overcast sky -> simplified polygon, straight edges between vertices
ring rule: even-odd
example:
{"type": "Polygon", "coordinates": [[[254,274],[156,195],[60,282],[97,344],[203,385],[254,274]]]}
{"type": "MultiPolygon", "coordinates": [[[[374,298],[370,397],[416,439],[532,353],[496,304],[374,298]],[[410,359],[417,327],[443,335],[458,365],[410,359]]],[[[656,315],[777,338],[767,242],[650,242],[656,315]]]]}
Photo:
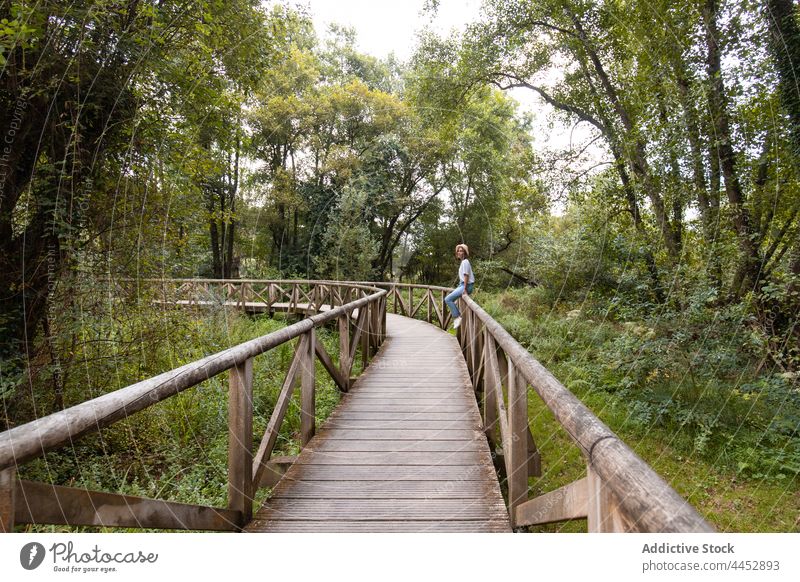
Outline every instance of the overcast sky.
{"type": "Polygon", "coordinates": [[[318,34],[322,35],[329,24],[333,22],[354,27],[357,32],[359,48],[364,52],[379,57],[385,57],[392,51],[401,60],[407,60],[413,52],[416,32],[429,25],[443,35],[454,28],[460,30],[469,22],[477,18],[480,7],[480,0],[441,0],[438,12],[433,20],[430,14],[423,14],[424,0],[297,0],[297,4],[309,6],[318,34]]]}

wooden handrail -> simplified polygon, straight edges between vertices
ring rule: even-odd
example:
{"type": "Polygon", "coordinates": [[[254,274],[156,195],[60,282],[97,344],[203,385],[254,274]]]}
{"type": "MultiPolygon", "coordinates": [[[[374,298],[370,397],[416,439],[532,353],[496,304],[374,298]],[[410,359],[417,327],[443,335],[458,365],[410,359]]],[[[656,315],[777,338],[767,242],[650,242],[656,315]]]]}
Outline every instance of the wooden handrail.
{"type": "MultiPolygon", "coordinates": [[[[291,286],[294,305],[298,310],[300,293],[316,311],[322,306],[300,289],[301,284],[311,286],[315,298],[319,287],[332,300],[331,286],[335,284],[348,300],[344,305],[326,305],[326,309],[285,328],[227,349],[202,359],[4,432],[0,434],[0,531],[11,531],[15,522],[62,523],[69,525],[87,525],[161,527],[195,529],[236,529],[248,521],[252,512],[253,492],[258,488],[264,464],[268,461],[272,446],[262,451],[254,462],[252,452],[252,359],[299,336],[298,350],[302,351],[298,363],[302,378],[301,427],[303,446],[309,441],[315,430],[315,384],[313,358],[318,354],[340,388],[347,389],[356,346],[352,347],[338,371],[323,349],[315,351],[314,329],[338,319],[340,332],[349,333],[351,314],[358,310],[359,315],[353,340],[361,339],[364,366],[385,336],[383,329],[386,291],[373,286],[330,281],[275,281],[268,284],[291,286]],[[52,450],[73,442],[76,438],[97,431],[230,369],[229,430],[229,508],[223,509],[179,504],[184,520],[163,520],[155,518],[152,507],[167,507],[166,502],[25,482],[16,478],[17,467],[52,450]],[[36,492],[38,503],[48,497],[59,501],[70,500],[65,511],[55,517],[53,512],[31,512],[23,498],[26,492],[36,492]],[[101,515],[95,511],[88,511],[84,504],[94,499],[106,499],[108,504],[128,507],[123,513],[117,511],[101,515]],[[350,301],[353,290],[364,296],[350,301]],[[135,508],[129,506],[135,498],[135,508]]],[[[182,280],[173,283],[191,286],[197,283],[220,284],[229,291],[242,281],[182,280]]],[[[285,407],[268,428],[276,436],[285,411],[285,407]]],[[[239,287],[239,306],[244,307],[244,286],[239,287]]],[[[162,284],[164,280],[147,280],[162,284]]],[[[311,310],[306,303],[303,312],[311,310]]]]}
{"type": "Polygon", "coordinates": [[[375,294],[313,316],[270,334],[251,340],[167,372],[12,429],[0,434],[0,470],[29,461],[49,451],[70,443],[76,438],[110,425],[132,414],[159,402],[293,339],[311,330],[382,297],[386,291],[376,290],[375,294]]]}
{"type": "Polygon", "coordinates": [[[501,326],[468,295],[461,299],[467,311],[459,335],[475,385],[485,387],[489,422],[494,423],[492,416],[503,413],[501,375],[497,370],[495,345],[504,353],[507,360],[505,385],[509,388],[508,419],[499,425],[509,433],[503,435],[508,460],[506,469],[509,479],[510,514],[514,525],[532,525],[585,516],[589,521],[589,531],[695,532],[710,532],[714,529],[629,447],[623,442],[501,326]],[[581,479],[556,494],[561,504],[566,499],[575,499],[574,503],[554,511],[553,492],[534,500],[519,499],[519,475],[528,475],[529,461],[513,446],[524,438],[519,431],[510,427],[523,415],[527,419],[527,392],[519,386],[522,381],[531,386],[581,450],[587,463],[587,479],[581,479]],[[479,366],[473,357],[473,348],[483,343],[481,358],[489,365],[479,366]],[[497,404],[488,406],[489,397],[497,399],[497,404]],[[481,334],[488,336],[489,341],[479,341],[481,334]],[[550,495],[546,503],[540,501],[550,495]]]}

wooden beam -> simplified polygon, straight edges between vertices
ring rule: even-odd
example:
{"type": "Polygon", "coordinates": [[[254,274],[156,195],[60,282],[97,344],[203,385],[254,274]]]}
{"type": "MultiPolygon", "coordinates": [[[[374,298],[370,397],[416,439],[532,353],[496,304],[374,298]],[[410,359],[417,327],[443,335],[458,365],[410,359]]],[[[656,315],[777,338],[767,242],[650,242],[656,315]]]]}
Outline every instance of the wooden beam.
{"type": "Polygon", "coordinates": [[[0,471],[0,533],[8,533],[13,532],[15,521],[15,503],[16,477],[16,469],[12,467],[0,471]]]}
{"type": "Polygon", "coordinates": [[[484,430],[488,440],[492,446],[496,446],[496,427],[498,419],[498,409],[497,409],[495,392],[501,389],[499,374],[497,368],[497,360],[494,340],[489,334],[488,330],[484,328],[484,352],[485,386],[483,406],[484,416],[484,430]]]}
{"type": "Polygon", "coordinates": [[[381,337],[381,332],[382,316],[380,307],[382,302],[378,301],[373,304],[373,329],[372,338],[373,340],[372,344],[373,348],[372,355],[376,354],[382,342],[381,337]]]}
{"type": "Polygon", "coordinates": [[[252,468],[253,464],[252,444],[253,400],[253,360],[251,358],[230,370],[229,380],[228,461],[228,508],[241,514],[243,521],[242,526],[252,518],[253,488],[252,468]]]}
{"type": "Polygon", "coordinates": [[[266,306],[270,306],[270,301],[269,301],[265,298],[262,295],[263,291],[262,289],[261,293],[257,292],[251,287],[251,291],[254,297],[260,299],[266,306]]]}
{"type": "Polygon", "coordinates": [[[409,311],[408,310],[403,299],[400,291],[398,287],[394,286],[393,288],[395,293],[395,311],[397,314],[397,300],[399,300],[400,306],[402,310],[402,315],[408,316],[409,311]]]}
{"type": "Polygon", "coordinates": [[[314,348],[316,355],[339,389],[343,392],[347,392],[348,388],[348,384],[346,379],[340,372],[332,360],[321,341],[315,341],[314,348]]]}
{"type": "Polygon", "coordinates": [[[624,519],[619,510],[619,505],[608,486],[603,483],[602,479],[591,466],[587,466],[587,478],[588,506],[587,510],[588,528],[589,533],[617,533],[631,531],[632,529],[624,519]]]}
{"type": "Polygon", "coordinates": [[[279,456],[270,458],[266,465],[265,470],[258,485],[258,488],[274,487],[285,474],[288,469],[296,460],[298,456],[279,456]]]}
{"type": "Polygon", "coordinates": [[[588,483],[586,477],[565,486],[530,500],[516,507],[514,512],[516,526],[530,526],[569,520],[586,518],[588,509],[588,483]]]}
{"type": "Polygon", "coordinates": [[[231,510],[87,490],[27,481],[17,481],[15,515],[18,523],[132,528],[225,531],[236,531],[242,522],[241,512],[231,510]]]}
{"type": "Polygon", "coordinates": [[[445,305],[446,291],[440,289],[440,300],[438,304],[441,309],[441,323],[441,329],[446,330],[450,319],[451,315],[449,308],[445,305]]]}
{"type": "MultiPolygon", "coordinates": [[[[442,312],[438,304],[433,300],[432,305],[437,318],[437,323],[440,328],[444,329],[443,318],[442,312]]],[[[444,305],[442,305],[441,309],[446,309],[444,305]]]]}
{"type": "Polygon", "coordinates": [[[427,305],[426,308],[426,321],[431,324],[432,318],[432,313],[431,306],[433,302],[432,299],[432,292],[430,288],[426,289],[425,300],[427,305]]]}
{"type": "Polygon", "coordinates": [[[484,349],[485,335],[481,327],[480,330],[476,335],[476,350],[474,356],[476,369],[472,377],[473,388],[477,394],[483,393],[483,384],[485,360],[483,355],[484,353],[484,349]]]}
{"type": "Polygon", "coordinates": [[[349,342],[350,341],[349,334],[350,326],[348,313],[344,313],[338,320],[339,340],[339,368],[342,376],[345,382],[344,392],[348,392],[350,387],[348,362],[350,361],[349,342]]]}
{"type": "Polygon", "coordinates": [[[308,349],[308,337],[304,334],[299,340],[280,393],[266,430],[253,461],[253,484],[260,483],[265,464],[269,459],[278,437],[279,431],[290,400],[300,366],[303,352],[308,349]]]}
{"type": "Polygon", "coordinates": [[[362,370],[366,370],[370,360],[370,355],[369,351],[371,328],[371,315],[372,305],[369,304],[362,307],[364,318],[360,312],[359,315],[359,319],[362,323],[361,338],[361,350],[362,370]]]}
{"type": "Polygon", "coordinates": [[[528,414],[527,383],[510,362],[508,395],[510,450],[504,451],[508,458],[508,496],[509,514],[511,518],[512,528],[516,526],[514,509],[528,500],[528,448],[527,444],[528,422],[528,414]]]}
{"type": "MultiPolygon", "coordinates": [[[[313,305],[314,303],[313,298],[312,300],[313,294],[310,297],[306,291],[302,289],[302,285],[298,285],[297,287],[298,291],[298,301],[301,294],[305,300],[306,303],[309,304],[313,305]]],[[[311,285],[311,282],[309,282],[309,285],[311,285]]],[[[316,288],[316,286],[313,287],[316,288]]]]}
{"type": "Polygon", "coordinates": [[[499,384],[494,392],[500,431],[500,440],[502,444],[504,463],[505,463],[506,475],[510,475],[512,471],[510,464],[511,434],[508,420],[508,416],[504,400],[503,388],[499,384]]]}
{"type": "Polygon", "coordinates": [[[313,329],[306,334],[308,340],[301,362],[301,409],[300,413],[301,429],[301,446],[303,447],[313,438],[316,428],[315,403],[315,345],[316,341],[314,329],[313,329]]]}
{"type": "Polygon", "coordinates": [[[356,350],[359,344],[360,339],[363,332],[363,322],[365,310],[360,308],[355,320],[352,333],[350,339],[350,344],[347,352],[348,358],[346,368],[341,371],[349,377],[352,370],[352,366],[355,360],[356,354],[356,350]]]}
{"type": "Polygon", "coordinates": [[[415,307],[412,306],[410,317],[414,318],[424,305],[425,304],[425,300],[426,299],[422,298],[419,304],[415,307]]]}

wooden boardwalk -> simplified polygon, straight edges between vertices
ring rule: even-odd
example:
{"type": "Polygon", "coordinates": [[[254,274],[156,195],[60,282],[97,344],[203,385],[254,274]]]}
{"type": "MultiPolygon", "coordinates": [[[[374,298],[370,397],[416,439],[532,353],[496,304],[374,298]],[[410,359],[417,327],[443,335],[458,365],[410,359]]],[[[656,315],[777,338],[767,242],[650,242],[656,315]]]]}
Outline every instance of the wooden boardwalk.
{"type": "Polygon", "coordinates": [[[431,324],[387,313],[387,338],[377,356],[303,451],[245,530],[252,532],[509,532],[510,526],[465,363],[456,339],[431,324]]]}

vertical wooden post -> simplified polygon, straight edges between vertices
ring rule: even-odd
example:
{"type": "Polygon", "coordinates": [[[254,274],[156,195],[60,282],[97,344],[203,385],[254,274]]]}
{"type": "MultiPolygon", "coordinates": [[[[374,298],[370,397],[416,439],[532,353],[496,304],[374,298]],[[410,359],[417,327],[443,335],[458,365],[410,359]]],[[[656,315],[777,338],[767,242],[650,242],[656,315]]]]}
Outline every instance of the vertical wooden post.
{"type": "Polygon", "coordinates": [[[477,363],[479,370],[473,386],[477,393],[483,393],[483,380],[485,373],[485,369],[483,356],[485,336],[481,329],[476,335],[478,346],[476,354],[477,359],[477,363]]]}
{"type": "Polygon", "coordinates": [[[501,389],[498,381],[497,356],[494,340],[487,328],[484,328],[484,368],[486,371],[485,375],[483,408],[484,412],[484,428],[487,438],[492,446],[496,445],[495,430],[498,419],[497,398],[496,400],[495,391],[501,389]]]}
{"type": "Polygon", "coordinates": [[[370,337],[371,355],[374,356],[377,352],[379,346],[380,328],[380,299],[372,304],[371,313],[371,332],[370,337]]]}
{"type": "Polygon", "coordinates": [[[370,311],[371,305],[368,303],[359,308],[364,310],[363,316],[359,313],[359,319],[361,323],[361,333],[362,371],[366,370],[369,362],[369,336],[371,332],[370,327],[370,311]]]}
{"type": "Polygon", "coordinates": [[[15,499],[16,477],[16,471],[14,466],[0,471],[0,533],[9,533],[13,532],[15,521],[15,499]]]}
{"type": "Polygon", "coordinates": [[[306,352],[302,356],[301,375],[302,373],[301,388],[301,443],[303,447],[312,439],[315,433],[315,345],[316,340],[314,327],[307,333],[308,339],[306,352]]]}
{"type": "Polygon", "coordinates": [[[465,355],[471,380],[474,375],[475,367],[473,357],[472,346],[474,345],[475,329],[473,313],[469,308],[464,305],[465,309],[462,314],[467,327],[466,328],[466,336],[465,355]]]}
{"type": "Polygon", "coordinates": [[[480,334],[479,330],[480,322],[476,314],[469,308],[471,329],[470,338],[470,344],[469,348],[470,352],[471,368],[473,388],[476,386],[479,365],[478,360],[479,355],[478,346],[478,339],[480,334]]]}
{"type": "Polygon", "coordinates": [[[383,339],[383,315],[385,311],[383,308],[384,303],[381,297],[376,303],[376,312],[375,316],[376,325],[376,329],[375,348],[376,352],[380,347],[382,343],[383,339]]]}
{"type": "Polygon", "coordinates": [[[253,391],[253,378],[252,357],[243,363],[231,368],[229,375],[228,472],[228,508],[242,512],[243,523],[238,525],[244,526],[252,518],[253,478],[252,473],[253,455],[252,451],[253,391]]]}
{"type": "Polygon", "coordinates": [[[349,333],[350,329],[349,319],[349,315],[346,313],[338,318],[339,344],[339,367],[346,385],[346,391],[349,391],[350,385],[349,367],[346,365],[350,359],[349,350],[350,337],[349,333]]]}
{"type": "Polygon", "coordinates": [[[528,432],[527,393],[527,382],[514,366],[513,361],[509,361],[508,410],[511,445],[509,450],[504,453],[510,455],[509,465],[511,469],[508,476],[508,489],[509,511],[512,527],[515,527],[516,515],[516,507],[528,500],[528,449],[527,436],[528,432]]]}
{"type": "Polygon", "coordinates": [[[624,532],[629,530],[618,511],[616,502],[598,474],[594,471],[590,464],[587,464],[588,510],[587,520],[588,524],[588,532],[593,533],[624,532]]]}
{"type": "Polygon", "coordinates": [[[428,288],[425,293],[426,309],[426,319],[427,323],[431,323],[432,297],[432,291],[428,288]]]}
{"type": "Polygon", "coordinates": [[[495,348],[496,353],[498,353],[497,357],[498,365],[498,369],[500,376],[500,383],[505,386],[509,386],[509,374],[508,365],[505,353],[498,345],[495,348]]]}
{"type": "Polygon", "coordinates": [[[408,311],[407,316],[408,314],[409,318],[414,311],[413,300],[413,287],[409,287],[408,290],[408,311]]]}
{"type": "Polygon", "coordinates": [[[469,361],[467,351],[469,332],[469,323],[467,314],[461,309],[461,324],[459,328],[459,337],[462,354],[463,357],[469,371],[469,361]]]}
{"type": "Polygon", "coordinates": [[[471,311],[462,303],[462,307],[465,307],[462,311],[462,326],[465,327],[464,342],[464,356],[470,376],[471,378],[473,371],[473,364],[471,358],[471,352],[470,347],[472,342],[473,332],[473,324],[471,311]]]}
{"type": "Polygon", "coordinates": [[[383,296],[381,305],[382,317],[381,344],[386,339],[387,333],[387,327],[386,323],[387,317],[387,308],[388,310],[387,301],[387,296],[385,295],[383,296]]]}
{"type": "Polygon", "coordinates": [[[442,312],[440,323],[440,329],[446,330],[447,326],[447,322],[449,313],[449,309],[445,303],[445,292],[442,290],[440,290],[440,299],[439,301],[442,312]]]}

